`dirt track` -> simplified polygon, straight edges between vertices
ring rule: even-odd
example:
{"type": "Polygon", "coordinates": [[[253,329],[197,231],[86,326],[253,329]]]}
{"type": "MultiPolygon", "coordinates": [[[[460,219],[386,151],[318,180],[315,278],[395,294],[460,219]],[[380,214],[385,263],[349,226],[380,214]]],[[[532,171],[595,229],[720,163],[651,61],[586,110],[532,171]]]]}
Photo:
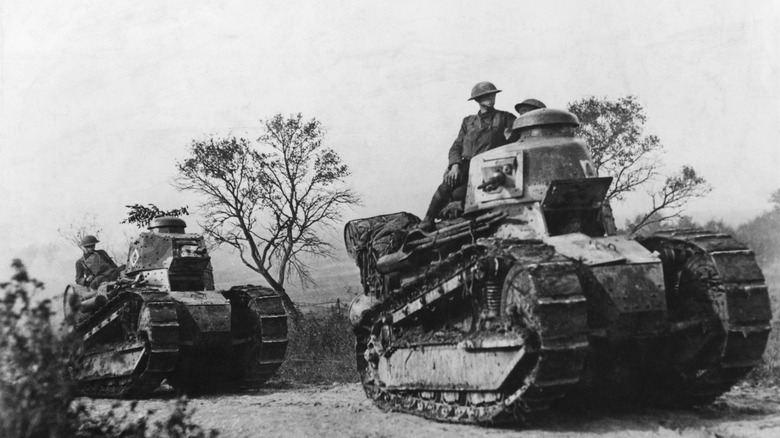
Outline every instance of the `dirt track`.
{"type": "MultiPolygon", "coordinates": [[[[511,429],[494,429],[437,423],[410,415],[380,412],[365,396],[358,384],[326,386],[311,386],[297,389],[268,389],[246,394],[217,396],[193,399],[189,405],[196,409],[193,420],[204,427],[218,429],[222,437],[368,437],[375,438],[404,437],[447,438],[463,436],[476,437],[616,437],[780,437],[780,389],[737,388],[710,406],[693,410],[675,411],[646,408],[627,411],[580,409],[563,412],[555,411],[537,420],[531,427],[511,429]]],[[[140,402],[140,408],[167,411],[173,394],[163,394],[163,397],[140,402]]],[[[115,401],[109,400],[95,400],[98,409],[107,409],[115,401]]]]}

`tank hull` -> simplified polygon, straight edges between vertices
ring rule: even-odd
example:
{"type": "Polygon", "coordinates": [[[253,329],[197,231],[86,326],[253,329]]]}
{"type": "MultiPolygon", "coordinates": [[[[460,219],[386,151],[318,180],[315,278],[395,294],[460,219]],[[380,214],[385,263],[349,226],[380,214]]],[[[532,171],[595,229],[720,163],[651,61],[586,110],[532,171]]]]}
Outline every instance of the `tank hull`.
{"type": "Polygon", "coordinates": [[[383,266],[380,294],[367,293],[355,300],[350,317],[355,326],[357,367],[366,393],[381,409],[405,412],[444,422],[491,424],[524,422],[570,393],[596,400],[639,399],[675,405],[693,405],[709,402],[727,390],[760,362],[769,332],[770,315],[766,287],[751,252],[729,237],[705,232],[660,234],[639,242],[620,236],[588,237],[577,233],[538,240],[489,237],[499,228],[506,232],[507,222],[496,221],[484,228],[479,217],[470,219],[469,237],[427,247],[408,240],[394,249],[421,248],[399,257],[388,245],[390,257],[373,253],[377,265],[383,266]],[[663,254],[678,252],[677,260],[663,254]]]}

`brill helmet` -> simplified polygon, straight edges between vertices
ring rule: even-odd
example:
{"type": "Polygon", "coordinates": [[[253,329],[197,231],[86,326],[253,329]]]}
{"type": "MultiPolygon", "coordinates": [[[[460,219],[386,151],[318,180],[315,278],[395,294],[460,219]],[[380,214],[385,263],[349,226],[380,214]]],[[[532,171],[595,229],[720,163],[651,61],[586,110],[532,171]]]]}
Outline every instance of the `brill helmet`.
{"type": "Polygon", "coordinates": [[[82,247],[86,247],[95,246],[95,244],[99,242],[99,241],[95,236],[91,235],[85,235],[81,240],[81,245],[82,247]]]}
{"type": "Polygon", "coordinates": [[[546,108],[546,105],[542,102],[536,99],[527,99],[522,102],[515,105],[515,109],[519,114],[524,107],[528,108],[528,111],[537,109],[546,108]]]}
{"type": "Polygon", "coordinates": [[[473,100],[486,95],[499,93],[502,90],[498,90],[494,84],[490,82],[485,81],[477,83],[473,88],[471,92],[471,97],[467,100],[473,100]]]}

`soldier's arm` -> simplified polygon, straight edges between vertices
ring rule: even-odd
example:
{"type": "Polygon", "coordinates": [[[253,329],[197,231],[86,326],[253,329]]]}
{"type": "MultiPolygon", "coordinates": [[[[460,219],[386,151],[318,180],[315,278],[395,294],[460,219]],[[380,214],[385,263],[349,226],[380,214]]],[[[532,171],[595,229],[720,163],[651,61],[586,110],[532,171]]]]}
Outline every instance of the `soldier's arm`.
{"type": "Polygon", "coordinates": [[[116,264],[110,256],[104,251],[106,250],[98,250],[101,254],[102,258],[110,265],[111,269],[113,269],[118,268],[116,264]]]}
{"type": "Polygon", "coordinates": [[[463,140],[466,134],[467,126],[467,118],[465,118],[462,123],[460,130],[456,139],[451,147],[449,151],[448,158],[448,168],[452,167],[453,164],[459,164],[462,159],[463,144],[463,140]]]}
{"type": "Polygon", "coordinates": [[[75,282],[78,284],[83,286],[85,277],[84,272],[82,265],[79,259],[76,263],[76,273],[75,282]]]}
{"type": "Polygon", "coordinates": [[[512,128],[514,122],[516,118],[515,115],[507,112],[506,120],[504,126],[505,127],[504,131],[504,135],[508,143],[513,143],[519,139],[519,133],[513,133],[512,128]]]}

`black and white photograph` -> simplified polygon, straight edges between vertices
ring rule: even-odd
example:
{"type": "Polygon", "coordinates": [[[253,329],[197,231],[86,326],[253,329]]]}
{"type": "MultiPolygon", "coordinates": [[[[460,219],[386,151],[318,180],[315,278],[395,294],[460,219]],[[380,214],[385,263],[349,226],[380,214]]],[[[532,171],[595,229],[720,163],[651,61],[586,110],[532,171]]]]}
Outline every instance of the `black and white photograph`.
{"type": "Polygon", "coordinates": [[[441,0],[127,1],[0,0],[0,437],[20,437],[258,437],[441,438],[450,437],[765,438],[780,437],[780,3],[776,1],[441,0]]]}

